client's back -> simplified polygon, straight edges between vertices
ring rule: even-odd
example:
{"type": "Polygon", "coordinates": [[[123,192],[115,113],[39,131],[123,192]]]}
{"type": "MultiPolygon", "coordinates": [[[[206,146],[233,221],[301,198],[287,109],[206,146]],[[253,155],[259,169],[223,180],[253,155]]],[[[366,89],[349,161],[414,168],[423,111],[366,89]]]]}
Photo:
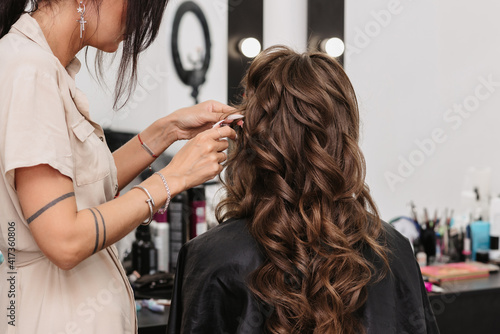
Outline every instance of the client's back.
{"type": "Polygon", "coordinates": [[[239,108],[245,119],[229,154],[225,184],[227,197],[218,207],[219,226],[187,244],[180,253],[169,333],[399,333],[436,333],[437,329],[409,243],[379,219],[374,203],[365,184],[365,162],[359,146],[359,114],[354,90],[342,67],[332,58],[323,53],[298,54],[284,47],[275,47],[265,51],[254,60],[244,80],[245,96],[239,108]]]}

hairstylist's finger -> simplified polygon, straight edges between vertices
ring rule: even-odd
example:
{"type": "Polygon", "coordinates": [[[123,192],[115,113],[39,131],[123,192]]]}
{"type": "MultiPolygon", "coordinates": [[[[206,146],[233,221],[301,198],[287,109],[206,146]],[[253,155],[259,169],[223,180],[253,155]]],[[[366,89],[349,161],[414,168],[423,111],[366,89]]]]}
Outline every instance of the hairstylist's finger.
{"type": "Polygon", "coordinates": [[[212,139],[217,140],[223,138],[229,138],[234,140],[236,137],[236,133],[231,127],[225,126],[223,127],[216,127],[207,131],[212,139]]]}
{"type": "Polygon", "coordinates": [[[229,142],[226,140],[216,140],[210,139],[209,141],[205,142],[205,148],[206,148],[205,152],[211,154],[216,154],[221,152],[227,150],[229,146],[229,142]]]}
{"type": "Polygon", "coordinates": [[[224,104],[217,101],[210,100],[201,103],[195,107],[198,110],[202,110],[203,120],[209,124],[213,124],[218,122],[224,120],[229,114],[234,113],[234,108],[228,106],[224,104]]]}
{"type": "Polygon", "coordinates": [[[230,125],[234,123],[241,126],[240,124],[244,121],[241,120],[244,118],[244,115],[243,115],[235,113],[228,115],[221,123],[226,125],[230,125]]]}
{"type": "Polygon", "coordinates": [[[214,147],[214,151],[219,152],[226,150],[229,146],[229,142],[226,140],[216,140],[215,146],[214,147]]]}
{"type": "Polygon", "coordinates": [[[227,154],[223,151],[219,153],[221,155],[221,159],[219,159],[219,163],[222,163],[227,160],[227,154]]]}
{"type": "Polygon", "coordinates": [[[226,114],[234,113],[236,110],[236,109],[232,107],[225,104],[221,103],[217,101],[209,101],[211,104],[211,111],[215,113],[226,114]]]}

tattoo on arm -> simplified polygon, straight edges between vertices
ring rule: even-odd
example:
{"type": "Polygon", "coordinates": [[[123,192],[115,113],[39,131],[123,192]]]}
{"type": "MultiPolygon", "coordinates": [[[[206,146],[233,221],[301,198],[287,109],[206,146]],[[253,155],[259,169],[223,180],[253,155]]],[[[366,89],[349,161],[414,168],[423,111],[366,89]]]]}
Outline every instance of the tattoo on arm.
{"type": "Polygon", "coordinates": [[[93,251],[92,254],[95,254],[97,252],[99,240],[99,226],[98,221],[96,215],[93,210],[94,209],[89,209],[91,212],[93,216],[95,221],[96,235],[95,246],[93,251]]]}
{"type": "Polygon", "coordinates": [[[106,228],[105,221],[102,214],[101,213],[96,207],[95,209],[99,214],[101,218],[103,230],[103,239],[102,243],[101,250],[104,249],[106,240],[106,228]]]}
{"type": "Polygon", "coordinates": [[[96,231],[96,235],[95,246],[92,254],[95,254],[98,250],[100,250],[104,249],[106,240],[106,227],[104,218],[99,209],[95,208],[90,208],[89,210],[91,211],[94,218],[96,231]],[[101,218],[103,235],[102,246],[99,248],[99,239],[100,235],[99,230],[99,222],[97,216],[94,211],[95,209],[101,218]]]}
{"type": "Polygon", "coordinates": [[[52,207],[65,199],[76,196],[74,192],[70,192],[52,201],[39,210],[37,212],[27,219],[27,223],[29,224],[32,222],[46,211],[52,207]]]}

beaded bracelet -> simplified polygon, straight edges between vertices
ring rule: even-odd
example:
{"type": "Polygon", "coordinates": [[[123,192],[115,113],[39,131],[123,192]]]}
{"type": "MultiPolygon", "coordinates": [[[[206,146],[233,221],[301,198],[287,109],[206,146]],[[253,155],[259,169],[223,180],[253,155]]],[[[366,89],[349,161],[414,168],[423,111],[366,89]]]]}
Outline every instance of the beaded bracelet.
{"type": "Polygon", "coordinates": [[[163,215],[166,211],[171,199],[171,193],[167,182],[164,176],[160,172],[156,172],[153,174],[156,174],[160,176],[163,182],[163,183],[168,195],[167,199],[163,207],[160,208],[158,212],[163,215]]]}
{"type": "Polygon", "coordinates": [[[155,202],[154,201],[151,195],[147,189],[139,185],[138,185],[131,187],[133,188],[131,189],[136,188],[140,189],[145,192],[148,197],[148,198],[146,201],[147,205],[148,204],[150,212],[150,215],[149,220],[142,222],[141,225],[145,225],[146,226],[150,224],[153,219],[155,202]]]}

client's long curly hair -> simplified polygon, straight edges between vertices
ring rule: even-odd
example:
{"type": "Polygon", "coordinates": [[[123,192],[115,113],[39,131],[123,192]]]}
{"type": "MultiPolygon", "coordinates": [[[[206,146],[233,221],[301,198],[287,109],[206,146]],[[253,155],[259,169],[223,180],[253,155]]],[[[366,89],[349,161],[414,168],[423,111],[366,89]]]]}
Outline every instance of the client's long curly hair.
{"type": "Polygon", "coordinates": [[[266,323],[266,330],[271,333],[363,333],[364,329],[359,311],[367,299],[367,285],[381,275],[363,255],[363,249],[370,248],[387,268],[387,255],[385,249],[377,240],[381,235],[382,229],[375,205],[365,184],[365,161],[358,145],[359,133],[359,115],[356,97],[349,79],[337,61],[323,53],[298,54],[283,46],[267,49],[253,61],[243,81],[245,95],[238,109],[245,115],[244,124],[229,154],[225,184],[227,198],[216,208],[219,222],[234,217],[247,219],[250,233],[261,246],[267,260],[250,278],[249,285],[255,296],[273,310],[266,323]]]}

